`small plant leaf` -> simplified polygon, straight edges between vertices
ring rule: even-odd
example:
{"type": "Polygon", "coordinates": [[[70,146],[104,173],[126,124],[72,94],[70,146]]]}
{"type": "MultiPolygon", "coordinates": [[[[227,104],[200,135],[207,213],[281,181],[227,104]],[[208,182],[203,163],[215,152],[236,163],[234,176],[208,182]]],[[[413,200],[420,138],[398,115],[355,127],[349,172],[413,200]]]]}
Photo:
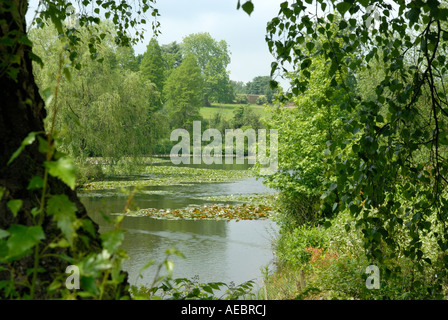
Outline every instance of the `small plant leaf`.
{"type": "Polygon", "coordinates": [[[40,226],[32,226],[16,225],[12,225],[7,231],[9,232],[10,236],[7,242],[8,249],[8,257],[15,257],[23,255],[26,251],[32,248],[42,240],[45,238],[44,232],[40,226]]]}
{"type": "Polygon", "coordinates": [[[21,153],[24,149],[25,147],[31,144],[35,141],[35,138],[38,133],[36,132],[30,132],[27,137],[23,140],[20,146],[13,154],[9,160],[7,164],[8,165],[14,161],[21,153]]]}
{"type": "Polygon", "coordinates": [[[47,161],[44,163],[48,170],[49,170],[49,174],[60,179],[65,183],[73,190],[75,189],[76,179],[75,166],[72,159],[67,157],[63,157],[55,161],[47,161]]]}
{"type": "Polygon", "coordinates": [[[10,209],[14,216],[15,217],[17,216],[18,212],[21,208],[23,203],[23,201],[19,199],[16,199],[8,201],[7,206],[10,209]]]}
{"type": "Polygon", "coordinates": [[[70,201],[67,195],[52,195],[48,201],[47,208],[47,213],[53,216],[59,227],[70,244],[72,244],[76,227],[75,223],[77,219],[76,214],[77,209],[74,203],[70,201]]]}

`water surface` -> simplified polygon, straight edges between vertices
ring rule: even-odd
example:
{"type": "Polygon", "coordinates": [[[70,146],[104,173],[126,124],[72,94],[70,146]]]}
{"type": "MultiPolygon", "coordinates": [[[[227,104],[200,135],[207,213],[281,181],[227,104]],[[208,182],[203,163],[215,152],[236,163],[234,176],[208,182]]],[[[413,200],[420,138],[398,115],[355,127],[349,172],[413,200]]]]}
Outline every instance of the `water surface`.
{"type": "MultiPolygon", "coordinates": [[[[270,220],[220,221],[208,220],[179,220],[157,219],[149,217],[127,217],[123,220],[122,227],[127,230],[122,247],[127,251],[130,259],[125,262],[124,269],[128,271],[130,284],[151,284],[156,273],[156,265],[143,272],[143,278],[137,278],[140,269],[150,260],[154,260],[157,264],[163,261],[166,249],[175,248],[182,252],[186,258],[172,257],[175,263],[174,278],[186,278],[203,283],[217,281],[239,284],[249,280],[261,280],[261,269],[273,263],[272,243],[277,229],[275,223],[270,220]]],[[[182,185],[154,186],[144,188],[134,197],[134,205],[138,208],[161,208],[178,209],[193,205],[203,205],[217,201],[207,200],[207,196],[216,196],[274,192],[255,178],[250,178],[232,183],[194,183],[188,186],[182,185]]],[[[112,227],[104,220],[102,214],[108,215],[122,212],[127,200],[126,196],[112,190],[95,190],[78,194],[93,220],[99,224],[101,233],[112,227]]]]}

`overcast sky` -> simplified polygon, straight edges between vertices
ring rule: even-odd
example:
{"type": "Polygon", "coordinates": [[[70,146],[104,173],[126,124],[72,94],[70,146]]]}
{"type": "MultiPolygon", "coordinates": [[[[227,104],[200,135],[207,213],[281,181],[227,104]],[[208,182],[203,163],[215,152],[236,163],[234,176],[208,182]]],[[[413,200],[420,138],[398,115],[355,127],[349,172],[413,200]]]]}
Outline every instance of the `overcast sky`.
{"type": "MultiPolygon", "coordinates": [[[[255,10],[249,17],[242,9],[236,11],[237,0],[158,0],[156,4],[160,14],[159,20],[161,24],[161,34],[158,40],[160,44],[167,44],[174,41],[181,42],[184,37],[192,33],[207,32],[217,41],[225,40],[229,46],[231,57],[229,68],[231,80],[247,82],[252,80],[256,76],[270,76],[270,64],[273,60],[265,41],[266,23],[276,16],[279,10],[279,4],[285,0],[254,0],[255,10]]],[[[146,34],[145,43],[140,43],[134,47],[136,54],[142,53],[146,50],[146,46],[152,36],[152,28],[148,25],[146,34]]]]}

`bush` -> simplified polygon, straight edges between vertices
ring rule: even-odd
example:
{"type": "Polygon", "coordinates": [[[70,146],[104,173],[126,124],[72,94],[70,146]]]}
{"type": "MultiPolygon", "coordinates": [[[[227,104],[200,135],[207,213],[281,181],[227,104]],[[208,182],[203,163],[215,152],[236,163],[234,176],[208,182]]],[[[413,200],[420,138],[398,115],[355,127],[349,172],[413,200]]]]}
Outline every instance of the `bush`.
{"type": "Polygon", "coordinates": [[[274,274],[265,275],[265,279],[269,297],[276,299],[359,299],[364,300],[381,299],[393,300],[414,299],[430,299],[447,298],[447,280],[440,279],[444,276],[443,263],[435,262],[421,270],[415,267],[410,259],[402,256],[396,256],[380,268],[380,289],[367,289],[366,284],[366,267],[373,263],[365,257],[361,230],[351,227],[347,232],[346,225],[354,222],[348,211],[341,211],[339,215],[331,219],[331,227],[326,229],[317,227],[302,226],[288,229],[282,228],[277,244],[277,255],[281,263],[274,274]],[[432,290],[438,283],[442,283],[438,290],[432,290]]]}
{"type": "Polygon", "coordinates": [[[170,154],[172,148],[176,143],[167,138],[163,138],[159,140],[158,140],[154,146],[153,145],[152,153],[155,155],[165,155],[170,154]]]}
{"type": "Polygon", "coordinates": [[[312,227],[303,225],[290,230],[281,230],[280,236],[277,242],[277,256],[281,263],[301,265],[308,263],[313,255],[309,248],[314,248],[321,249],[327,246],[326,232],[324,228],[320,227],[312,227]]]}
{"type": "Polygon", "coordinates": [[[278,224],[286,228],[307,224],[312,225],[316,225],[319,218],[319,211],[321,204],[320,196],[302,193],[292,194],[281,192],[278,199],[279,213],[276,218],[278,224]]]}
{"type": "Polygon", "coordinates": [[[263,96],[258,97],[256,100],[256,104],[259,105],[263,105],[268,103],[268,101],[267,97],[263,95],[263,96]]]}
{"type": "Polygon", "coordinates": [[[101,165],[99,164],[83,164],[85,165],[81,165],[77,166],[76,172],[77,180],[77,184],[80,185],[91,181],[100,180],[104,177],[104,173],[101,165]]]}
{"type": "Polygon", "coordinates": [[[235,98],[235,103],[238,104],[247,104],[249,103],[248,96],[245,94],[237,94],[235,98]]]}

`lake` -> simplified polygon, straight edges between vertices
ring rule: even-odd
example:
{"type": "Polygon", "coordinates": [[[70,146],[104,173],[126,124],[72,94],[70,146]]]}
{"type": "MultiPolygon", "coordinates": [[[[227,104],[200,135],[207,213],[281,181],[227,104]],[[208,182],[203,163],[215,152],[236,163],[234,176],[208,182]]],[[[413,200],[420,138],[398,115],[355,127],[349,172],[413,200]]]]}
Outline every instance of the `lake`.
{"type": "MultiPolygon", "coordinates": [[[[151,284],[156,273],[157,264],[164,261],[166,249],[175,248],[184,254],[186,258],[172,257],[175,263],[173,278],[186,278],[200,283],[217,281],[236,284],[237,285],[249,280],[255,280],[258,284],[262,278],[261,269],[272,265],[274,257],[272,245],[278,228],[272,220],[242,220],[238,221],[194,220],[180,219],[176,220],[126,216],[121,226],[127,230],[122,248],[126,250],[130,258],[124,262],[124,268],[129,274],[129,284],[151,284]],[[155,260],[156,264],[143,272],[143,278],[137,278],[138,272],[150,260],[155,260]]],[[[133,203],[136,208],[159,208],[180,209],[188,206],[218,203],[207,199],[210,196],[243,195],[276,192],[263,185],[261,181],[254,178],[248,178],[237,182],[201,183],[192,183],[188,186],[175,184],[171,185],[144,187],[136,195],[133,203]]],[[[113,190],[79,191],[79,196],[93,220],[99,224],[101,233],[112,227],[104,219],[102,214],[114,214],[122,212],[127,200],[127,196],[113,190]]],[[[233,203],[228,201],[219,201],[219,203],[233,203]]]]}

